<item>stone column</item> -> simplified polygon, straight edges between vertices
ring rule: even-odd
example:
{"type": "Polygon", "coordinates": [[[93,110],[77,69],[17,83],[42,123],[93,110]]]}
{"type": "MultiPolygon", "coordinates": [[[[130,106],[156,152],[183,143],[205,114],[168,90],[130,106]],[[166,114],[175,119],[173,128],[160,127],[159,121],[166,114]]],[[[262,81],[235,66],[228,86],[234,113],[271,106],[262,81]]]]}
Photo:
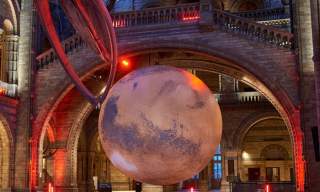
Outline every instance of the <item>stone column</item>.
{"type": "Polygon", "coordinates": [[[199,183],[199,190],[202,192],[207,192],[209,188],[208,187],[208,167],[207,167],[201,171],[199,175],[200,176],[199,183]]]}
{"type": "Polygon", "coordinates": [[[229,192],[230,190],[230,184],[228,180],[226,179],[230,176],[237,176],[238,174],[238,152],[233,150],[231,151],[225,151],[223,154],[223,159],[222,163],[224,167],[223,168],[223,175],[221,185],[221,192],[229,192]],[[229,167],[230,164],[231,166],[230,162],[233,163],[233,171],[232,169],[231,171],[232,167],[229,167]]]}
{"type": "Polygon", "coordinates": [[[236,86],[236,80],[233,78],[225,75],[221,75],[221,92],[225,94],[231,94],[235,92],[236,91],[235,86],[236,88],[235,84],[236,86]]]}
{"type": "Polygon", "coordinates": [[[212,159],[208,165],[208,175],[207,173],[208,177],[208,188],[209,190],[212,189],[212,185],[213,171],[213,161],[212,159]]]}
{"type": "Polygon", "coordinates": [[[5,71],[3,71],[3,77],[6,79],[1,79],[4,81],[9,83],[10,84],[17,84],[17,73],[18,53],[18,45],[19,37],[16,35],[6,35],[3,42],[4,46],[3,53],[4,58],[3,63],[5,67],[5,71]]]}
{"type": "MultiPolygon", "coordinates": [[[[70,176],[71,171],[69,166],[68,165],[68,152],[65,146],[65,142],[56,142],[55,145],[55,151],[53,157],[53,184],[55,191],[54,189],[55,192],[78,191],[78,188],[77,183],[72,183],[71,180],[71,174],[70,176]]],[[[90,186],[92,190],[93,186],[93,175],[89,173],[88,174],[88,179],[90,182],[89,188],[90,186]]],[[[87,170],[92,170],[92,168],[88,166],[87,170]]]]}
{"type": "Polygon", "coordinates": [[[199,25],[200,23],[200,28],[205,31],[212,31],[213,29],[213,24],[212,7],[212,2],[209,0],[200,0],[200,20],[199,25]]]}
{"type": "MultiPolygon", "coordinates": [[[[14,191],[28,191],[30,186],[29,185],[29,180],[30,172],[29,174],[30,162],[30,146],[31,120],[31,77],[32,49],[32,39],[33,33],[32,29],[33,25],[33,1],[27,0],[21,0],[21,7],[19,19],[20,27],[19,25],[20,30],[19,49],[17,69],[18,73],[18,89],[19,105],[17,117],[17,124],[15,144],[15,162],[14,191]]],[[[31,174],[37,174],[35,171],[31,174]]]]}
{"type": "Polygon", "coordinates": [[[145,192],[163,192],[163,186],[158,185],[154,185],[143,183],[142,186],[142,191],[145,192]]]}
{"type": "Polygon", "coordinates": [[[320,125],[319,120],[317,121],[317,117],[319,119],[320,113],[320,98],[319,89],[320,85],[319,76],[319,64],[313,62],[312,58],[314,55],[313,48],[319,45],[319,0],[297,0],[295,6],[295,21],[296,27],[295,34],[299,47],[299,58],[300,76],[301,104],[301,128],[304,133],[304,158],[306,161],[305,185],[303,187],[303,178],[296,175],[297,191],[302,192],[306,191],[311,192],[315,192],[319,190],[320,186],[320,163],[315,161],[314,149],[311,128],[317,126],[319,131],[320,125]],[[314,44],[312,37],[312,29],[314,36],[314,44]],[[311,8],[312,10],[312,16],[311,13],[311,8]]]}
{"type": "Polygon", "coordinates": [[[223,192],[230,192],[230,188],[229,183],[227,180],[227,176],[228,176],[227,172],[228,168],[228,164],[226,160],[225,162],[225,153],[223,153],[222,160],[222,170],[223,168],[222,174],[221,187],[220,191],[223,192]]]}
{"type": "Polygon", "coordinates": [[[233,78],[225,75],[221,75],[220,79],[221,81],[221,100],[222,104],[224,102],[236,101],[237,96],[236,95],[236,80],[233,78]]]}
{"type": "Polygon", "coordinates": [[[0,56],[1,54],[0,58],[1,56],[0,61],[0,81],[1,81],[5,82],[6,80],[6,71],[4,63],[5,63],[5,46],[3,45],[4,43],[4,37],[3,39],[1,35],[2,31],[0,31],[0,56]]]}
{"type": "MultiPolygon", "coordinates": [[[[320,132],[320,36],[320,19],[319,21],[320,13],[320,1],[318,0],[310,0],[311,4],[311,15],[313,38],[313,62],[314,60],[315,72],[316,96],[317,105],[316,103],[317,113],[317,123],[316,123],[319,134],[320,132]]],[[[320,173],[315,171],[315,170],[320,169],[320,162],[315,161],[315,158],[314,151],[312,155],[312,153],[313,149],[310,142],[311,138],[310,131],[311,133],[310,128],[306,131],[310,132],[306,135],[309,136],[308,143],[309,143],[308,147],[310,147],[308,151],[309,151],[309,159],[311,162],[308,161],[309,177],[309,183],[308,181],[309,187],[309,191],[315,192],[316,190],[320,188],[320,173]]],[[[320,141],[320,138],[318,137],[318,141],[320,141]]],[[[319,150],[318,153],[320,153],[319,150]]]]}

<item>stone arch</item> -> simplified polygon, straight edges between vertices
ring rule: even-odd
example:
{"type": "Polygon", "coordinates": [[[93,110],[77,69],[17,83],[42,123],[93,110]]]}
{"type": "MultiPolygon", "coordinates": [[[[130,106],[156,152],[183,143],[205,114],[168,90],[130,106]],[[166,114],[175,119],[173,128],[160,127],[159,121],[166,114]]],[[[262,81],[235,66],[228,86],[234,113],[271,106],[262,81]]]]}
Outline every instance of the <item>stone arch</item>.
{"type": "Polygon", "coordinates": [[[19,3],[15,0],[4,0],[3,5],[4,6],[0,6],[0,10],[3,9],[7,11],[2,12],[6,15],[1,15],[0,13],[0,24],[6,25],[10,24],[7,22],[9,21],[11,26],[9,31],[6,32],[9,34],[17,34],[18,32],[18,23],[19,7],[19,3]],[[6,23],[4,22],[5,20],[6,22],[6,23]],[[2,17],[4,18],[1,18],[2,17]]]}
{"type": "MultiPolygon", "coordinates": [[[[77,150],[79,138],[85,122],[92,112],[93,112],[94,108],[90,103],[87,103],[86,105],[76,118],[77,120],[73,125],[71,129],[69,134],[67,143],[68,159],[69,164],[66,167],[70,168],[71,175],[70,176],[71,185],[76,187],[77,183],[77,150]]],[[[226,141],[222,139],[221,142],[221,150],[222,152],[227,144],[225,143],[226,141]]],[[[226,138],[227,136],[223,131],[222,134],[222,138],[226,138]]],[[[200,67],[201,68],[194,66],[188,66],[197,69],[203,69],[200,67]]],[[[212,72],[214,72],[207,69],[204,69],[212,72]]],[[[41,167],[41,165],[38,166],[41,167]]],[[[102,67],[97,67],[100,68],[102,67]]]]}
{"type": "Polygon", "coordinates": [[[10,190],[12,185],[13,179],[12,180],[13,174],[13,166],[12,168],[13,162],[12,164],[13,158],[13,138],[10,129],[9,125],[6,119],[0,114],[0,152],[1,150],[0,159],[0,190],[10,190]]]}
{"type": "MultiPolygon", "coordinates": [[[[240,152],[241,145],[243,142],[245,138],[245,137],[251,128],[256,124],[262,121],[270,119],[281,119],[281,118],[278,113],[272,112],[265,112],[261,113],[254,113],[247,117],[241,124],[233,135],[233,145],[238,147],[237,148],[240,152]]],[[[288,129],[289,133],[291,132],[288,129]]]]}
{"type": "Polygon", "coordinates": [[[78,185],[77,184],[77,149],[80,136],[82,130],[85,122],[86,120],[94,109],[91,104],[88,103],[79,115],[76,122],[71,128],[67,144],[68,156],[70,164],[70,169],[71,173],[70,177],[71,183],[74,186],[78,185]]]}
{"type": "Polygon", "coordinates": [[[289,158],[289,154],[287,150],[282,146],[277,144],[271,144],[262,149],[260,156],[261,159],[266,160],[288,160],[289,158]]]}
{"type": "MultiPolygon", "coordinates": [[[[77,123],[75,123],[72,127],[71,132],[70,132],[67,147],[69,155],[70,160],[68,161],[71,163],[70,166],[72,174],[71,179],[72,183],[75,184],[77,180],[76,176],[77,156],[77,146],[78,138],[79,138],[82,127],[86,119],[94,109],[93,108],[89,103],[82,111],[79,115],[77,119],[77,123]]],[[[257,123],[264,120],[273,118],[282,119],[279,115],[278,113],[273,112],[265,113],[266,112],[259,114],[254,114],[248,118],[248,120],[241,126],[241,130],[243,130],[239,133],[247,133],[251,127],[252,126],[257,123]]],[[[197,69],[204,70],[211,72],[222,72],[226,73],[226,72],[218,69],[202,67],[197,66],[197,64],[192,65],[184,66],[185,67],[197,69]]],[[[227,146],[225,145],[227,145],[223,140],[221,144],[222,150],[227,146]]],[[[236,74],[228,73],[226,74],[231,75],[234,77],[238,77],[234,75],[236,74]]],[[[245,134],[242,136],[238,138],[244,139],[245,135],[245,134]]],[[[226,137],[226,136],[223,132],[223,136],[226,137]]],[[[288,130],[289,132],[290,134],[290,130],[288,130]]]]}
{"type": "MultiPolygon", "coordinates": [[[[156,42],[158,43],[145,44],[141,46],[120,46],[121,54],[124,57],[150,52],[150,51],[155,52],[161,50],[169,50],[184,51],[208,57],[208,61],[201,61],[201,65],[195,65],[191,63],[187,65],[179,64],[178,67],[189,67],[193,65],[194,68],[200,68],[203,70],[214,71],[228,75],[238,79],[250,85],[263,94],[274,106],[284,120],[289,130],[291,138],[294,142],[295,155],[297,164],[296,168],[302,176],[304,172],[303,166],[300,165],[304,163],[302,156],[302,136],[300,128],[299,115],[299,111],[292,100],[287,93],[281,86],[273,84],[271,79],[265,79],[261,80],[261,73],[258,72],[258,67],[254,69],[244,68],[243,62],[252,63],[253,61],[248,60],[242,56],[238,57],[240,55],[226,55],[223,50],[213,50],[205,46],[197,46],[193,44],[176,44],[165,42],[156,42]],[[209,60],[214,60],[218,57],[224,60],[219,63],[213,63],[209,60]]],[[[55,104],[52,104],[51,107],[45,109],[44,108],[44,113],[48,114],[46,118],[48,120],[50,116],[50,111],[53,111],[54,107],[58,105],[59,101],[73,86],[69,86],[63,93],[57,96],[58,99],[54,100],[55,104]]],[[[39,139],[39,135],[34,135],[36,141],[42,143],[39,139]]],[[[298,188],[303,186],[304,181],[302,178],[298,188]]],[[[41,133],[42,126],[35,132],[41,133]]],[[[92,66],[92,70],[96,70],[96,68],[92,66]]],[[[96,66],[101,67],[101,64],[96,66]]]]}

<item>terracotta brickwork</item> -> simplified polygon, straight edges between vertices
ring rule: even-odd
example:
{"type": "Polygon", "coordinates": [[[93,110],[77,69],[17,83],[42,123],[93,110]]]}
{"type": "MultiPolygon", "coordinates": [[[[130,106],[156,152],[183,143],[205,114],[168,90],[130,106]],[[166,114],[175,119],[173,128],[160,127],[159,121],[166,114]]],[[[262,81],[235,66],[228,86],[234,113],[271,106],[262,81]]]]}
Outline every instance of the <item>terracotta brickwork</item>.
{"type": "MultiPolygon", "coordinates": [[[[318,68],[319,60],[319,25],[317,20],[319,13],[318,0],[293,0],[293,8],[294,42],[292,42],[292,34],[261,26],[239,19],[222,12],[210,12],[209,1],[201,0],[199,5],[192,4],[191,8],[201,12],[191,15],[201,20],[183,23],[178,23],[178,16],[175,23],[160,23],[138,26],[129,22],[116,26],[120,58],[133,58],[143,66],[165,64],[195,70],[201,70],[230,76],[229,82],[223,76],[222,81],[232,83],[234,78],[247,84],[261,93],[268,102],[221,102],[222,111],[225,118],[222,145],[224,152],[224,182],[226,182],[228,159],[236,160],[239,155],[244,137],[253,123],[266,118],[282,118],[292,142],[291,146],[296,178],[296,191],[301,192],[317,192],[320,188],[320,163],[315,161],[311,128],[319,125],[319,87],[318,68]],[[225,20],[224,26],[221,22],[222,16],[225,20]]],[[[52,52],[45,52],[36,58],[45,60],[45,62],[35,61],[34,44],[36,33],[34,26],[36,20],[32,1],[26,0],[19,1],[7,0],[0,2],[0,29],[10,31],[10,35],[2,33],[1,36],[12,40],[7,44],[11,51],[0,57],[5,58],[6,67],[1,79],[18,86],[18,94],[15,99],[0,95],[0,151],[0,191],[24,191],[31,187],[33,190],[47,187],[41,185],[42,179],[41,175],[44,141],[50,126],[51,145],[54,151],[52,158],[53,166],[52,173],[55,191],[77,191],[77,146],[85,122],[94,109],[74,88],[69,78],[52,52]],[[5,19],[10,20],[12,27],[2,25],[5,19]],[[38,70],[33,70],[33,66],[37,66],[38,70]]],[[[70,60],[78,73],[93,92],[97,93],[103,88],[103,79],[98,79],[96,73],[107,73],[106,67],[95,53],[80,39],[72,38],[65,45],[70,60]]],[[[224,0],[216,8],[234,11],[238,11],[242,1],[224,0]]],[[[148,5],[139,0],[136,6],[141,8],[148,5]]],[[[227,98],[235,99],[234,91],[228,92],[227,98]]],[[[262,1],[247,1],[255,3],[258,7],[262,7],[262,1]]],[[[168,0],[163,3],[171,6],[174,1],[168,0]]],[[[119,19],[124,15],[119,14],[113,17],[119,19]]],[[[235,161],[235,167],[240,163],[235,161]]],[[[234,87],[231,84],[225,87],[234,87]]]]}

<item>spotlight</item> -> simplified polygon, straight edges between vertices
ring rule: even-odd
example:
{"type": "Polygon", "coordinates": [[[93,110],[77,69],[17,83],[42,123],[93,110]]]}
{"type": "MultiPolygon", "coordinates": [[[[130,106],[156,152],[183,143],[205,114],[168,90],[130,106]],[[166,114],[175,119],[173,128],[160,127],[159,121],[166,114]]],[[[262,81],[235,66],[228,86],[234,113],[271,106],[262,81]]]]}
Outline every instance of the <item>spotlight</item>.
{"type": "Polygon", "coordinates": [[[121,65],[125,68],[131,67],[130,66],[130,62],[128,60],[124,59],[121,61],[121,65]]]}

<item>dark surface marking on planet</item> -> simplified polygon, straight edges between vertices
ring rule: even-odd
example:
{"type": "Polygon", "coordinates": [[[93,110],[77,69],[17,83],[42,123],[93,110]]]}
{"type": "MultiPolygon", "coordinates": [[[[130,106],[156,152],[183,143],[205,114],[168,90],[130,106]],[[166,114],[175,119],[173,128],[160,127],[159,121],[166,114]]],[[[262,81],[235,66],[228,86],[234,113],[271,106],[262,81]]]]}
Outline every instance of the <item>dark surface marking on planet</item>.
{"type": "Polygon", "coordinates": [[[192,105],[187,105],[188,108],[193,109],[197,109],[201,108],[205,106],[205,103],[203,101],[199,100],[197,101],[192,105]]]}
{"type": "Polygon", "coordinates": [[[180,84],[172,80],[167,80],[169,81],[164,82],[164,84],[162,85],[158,94],[158,96],[160,96],[164,95],[168,93],[172,93],[178,86],[180,84]]]}
{"type": "Polygon", "coordinates": [[[201,108],[205,106],[205,102],[203,101],[202,100],[199,94],[196,90],[193,90],[194,95],[195,99],[195,103],[192,104],[194,105],[187,105],[188,108],[193,109],[197,109],[201,108]]]}
{"type": "Polygon", "coordinates": [[[104,128],[102,132],[103,134],[103,138],[115,143],[120,143],[120,147],[126,150],[131,151],[137,151],[150,152],[150,148],[153,151],[157,149],[162,148],[165,152],[170,146],[174,146],[175,153],[187,154],[193,156],[198,154],[200,150],[200,144],[196,144],[182,136],[178,136],[177,129],[177,122],[173,121],[172,127],[167,130],[162,130],[151,121],[147,119],[145,114],[141,113],[142,120],[144,121],[146,127],[150,128],[151,133],[149,138],[142,136],[138,131],[137,125],[133,124],[127,125],[121,125],[115,121],[118,113],[117,103],[119,99],[119,96],[111,96],[106,104],[105,111],[107,115],[103,122],[104,128]]]}
{"type": "Polygon", "coordinates": [[[137,126],[133,124],[130,125],[125,127],[116,123],[115,120],[118,114],[117,102],[119,98],[119,96],[111,96],[106,104],[105,112],[109,115],[104,119],[103,124],[103,126],[107,129],[103,129],[103,135],[105,139],[109,139],[115,142],[116,144],[116,141],[120,141],[121,145],[121,147],[125,148],[129,150],[134,150],[143,147],[143,142],[140,138],[139,140],[139,135],[137,131],[137,126]]]}
{"type": "Polygon", "coordinates": [[[137,88],[138,84],[138,82],[134,82],[133,86],[133,90],[135,90],[137,88]]]}

